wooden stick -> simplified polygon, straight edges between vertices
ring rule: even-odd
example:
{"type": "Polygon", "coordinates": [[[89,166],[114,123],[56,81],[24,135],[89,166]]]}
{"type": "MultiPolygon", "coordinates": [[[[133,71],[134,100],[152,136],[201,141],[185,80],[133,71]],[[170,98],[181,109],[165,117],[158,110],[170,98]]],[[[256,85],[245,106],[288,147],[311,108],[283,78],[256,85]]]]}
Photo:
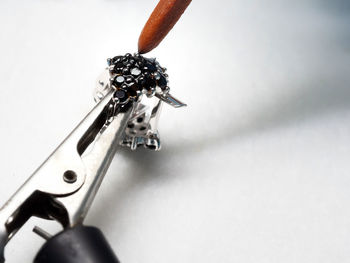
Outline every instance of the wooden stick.
{"type": "Polygon", "coordinates": [[[144,27],[140,35],[138,43],[138,52],[141,54],[146,53],[152,50],[159,45],[159,44],[173,27],[179,19],[189,4],[190,4],[191,0],[160,0],[158,4],[152,13],[144,27]]]}

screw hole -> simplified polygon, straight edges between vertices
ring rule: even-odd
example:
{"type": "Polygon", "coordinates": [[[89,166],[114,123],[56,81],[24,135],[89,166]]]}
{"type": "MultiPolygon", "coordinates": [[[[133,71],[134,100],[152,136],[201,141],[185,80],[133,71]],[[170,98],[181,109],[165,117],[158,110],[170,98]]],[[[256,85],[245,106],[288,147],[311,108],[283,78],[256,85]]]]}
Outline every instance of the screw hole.
{"type": "Polygon", "coordinates": [[[77,181],[77,174],[73,171],[69,170],[67,171],[63,174],[63,178],[65,182],[69,183],[73,183],[77,181]]]}

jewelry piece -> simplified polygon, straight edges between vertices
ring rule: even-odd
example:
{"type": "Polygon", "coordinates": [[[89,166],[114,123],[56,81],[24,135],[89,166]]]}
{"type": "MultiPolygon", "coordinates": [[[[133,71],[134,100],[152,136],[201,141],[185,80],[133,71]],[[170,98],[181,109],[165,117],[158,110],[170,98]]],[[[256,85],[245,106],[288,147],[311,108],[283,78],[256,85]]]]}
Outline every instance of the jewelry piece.
{"type": "Polygon", "coordinates": [[[140,146],[154,150],[160,150],[161,146],[159,135],[157,127],[163,101],[176,108],[186,106],[185,104],[175,98],[169,93],[168,76],[166,73],[166,68],[162,67],[155,58],[149,59],[137,54],[132,55],[129,53],[123,56],[117,56],[107,60],[108,64],[108,68],[103,72],[97,82],[94,96],[96,103],[102,99],[112,90],[115,92],[113,98],[116,103],[126,103],[130,101],[135,104],[134,110],[128,122],[123,136],[120,142],[121,145],[129,147],[133,150],[140,146]]]}

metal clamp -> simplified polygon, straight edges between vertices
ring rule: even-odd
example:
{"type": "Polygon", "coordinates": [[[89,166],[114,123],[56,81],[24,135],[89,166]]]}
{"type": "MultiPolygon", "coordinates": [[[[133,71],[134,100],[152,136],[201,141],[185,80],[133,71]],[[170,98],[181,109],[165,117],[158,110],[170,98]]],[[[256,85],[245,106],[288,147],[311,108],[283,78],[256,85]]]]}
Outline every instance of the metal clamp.
{"type": "Polygon", "coordinates": [[[58,221],[65,228],[73,227],[82,223],[87,213],[119,145],[129,146],[133,150],[142,145],[150,149],[159,150],[160,146],[159,134],[157,128],[158,119],[163,101],[175,107],[180,107],[185,105],[172,97],[167,86],[162,89],[151,83],[160,84],[159,75],[164,73],[164,69],[159,66],[154,60],[149,60],[139,56],[127,54],[114,60],[98,80],[95,92],[95,99],[98,103],[48,158],[19,189],[0,210],[0,261],[6,244],[25,223],[32,216],[58,221]],[[152,85],[146,86],[141,76],[145,76],[152,85]],[[139,64],[134,63],[130,69],[131,60],[143,62],[139,64]],[[120,87],[116,80],[117,76],[120,82],[126,81],[120,87]],[[131,78],[128,74],[135,74],[139,75],[131,78]],[[131,83],[128,78],[132,79],[131,83]]]}

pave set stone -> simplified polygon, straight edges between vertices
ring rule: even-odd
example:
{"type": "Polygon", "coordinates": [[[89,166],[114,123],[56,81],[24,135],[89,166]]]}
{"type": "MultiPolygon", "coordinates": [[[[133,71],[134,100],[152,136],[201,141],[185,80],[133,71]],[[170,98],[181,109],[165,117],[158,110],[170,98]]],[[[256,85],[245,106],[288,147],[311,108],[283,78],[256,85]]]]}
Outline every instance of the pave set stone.
{"type": "Polygon", "coordinates": [[[111,76],[111,85],[116,91],[114,95],[120,102],[126,101],[130,99],[137,100],[143,93],[150,97],[154,95],[158,88],[160,92],[166,92],[169,90],[168,85],[168,76],[165,68],[161,67],[157,60],[146,58],[138,54],[131,55],[129,52],[123,56],[117,56],[111,59],[108,59],[109,68],[111,76]]]}

